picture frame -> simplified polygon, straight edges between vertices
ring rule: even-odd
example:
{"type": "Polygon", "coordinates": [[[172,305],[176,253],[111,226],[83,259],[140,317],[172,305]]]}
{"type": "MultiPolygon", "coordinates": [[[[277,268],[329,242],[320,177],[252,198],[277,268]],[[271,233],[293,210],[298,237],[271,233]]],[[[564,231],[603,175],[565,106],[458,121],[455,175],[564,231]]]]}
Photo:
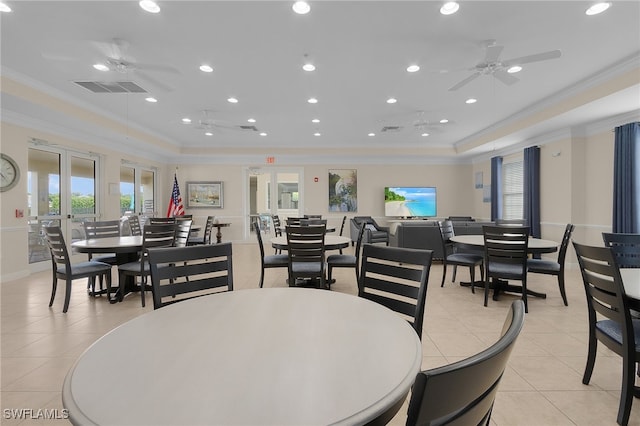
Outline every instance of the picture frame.
{"type": "Polygon", "coordinates": [[[193,181],[191,182],[186,182],[186,208],[223,208],[223,182],[219,181],[193,181]]]}
{"type": "Polygon", "coordinates": [[[328,172],[328,210],[331,212],[357,212],[357,169],[330,169],[328,172]]]}
{"type": "Polygon", "coordinates": [[[480,189],[483,188],[483,172],[481,171],[475,173],[475,187],[476,189],[480,189]]]}

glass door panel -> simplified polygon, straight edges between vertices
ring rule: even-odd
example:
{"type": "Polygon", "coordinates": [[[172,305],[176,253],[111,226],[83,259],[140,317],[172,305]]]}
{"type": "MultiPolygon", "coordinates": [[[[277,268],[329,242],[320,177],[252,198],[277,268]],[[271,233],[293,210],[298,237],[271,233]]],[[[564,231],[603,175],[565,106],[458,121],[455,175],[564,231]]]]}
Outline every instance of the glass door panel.
{"type": "Polygon", "coordinates": [[[136,197],[135,190],[135,168],[122,166],[120,170],[120,212],[121,216],[134,214],[136,213],[135,204],[136,197]]]}
{"type": "Polygon", "coordinates": [[[71,230],[71,242],[83,239],[85,238],[83,224],[86,221],[95,221],[97,217],[96,196],[96,162],[94,159],[82,157],[72,154],[69,159],[70,169],[70,208],[67,210],[71,212],[70,222],[71,230]]]}

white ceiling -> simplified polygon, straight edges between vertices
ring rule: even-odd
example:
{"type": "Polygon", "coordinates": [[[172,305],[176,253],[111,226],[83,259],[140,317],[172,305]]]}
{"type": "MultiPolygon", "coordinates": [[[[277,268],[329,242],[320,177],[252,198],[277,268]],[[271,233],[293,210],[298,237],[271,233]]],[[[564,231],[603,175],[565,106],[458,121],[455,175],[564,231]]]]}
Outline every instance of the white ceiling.
{"type": "MultiPolygon", "coordinates": [[[[376,153],[386,158],[422,156],[465,158],[569,127],[640,110],[640,1],[616,1],[607,12],[593,17],[583,13],[592,1],[465,1],[456,15],[440,15],[441,1],[388,1],[312,1],[309,15],[295,15],[289,1],[160,1],[160,14],[145,13],[135,1],[7,1],[14,12],[1,14],[1,63],[3,76],[34,87],[151,135],[151,139],[138,141],[139,148],[168,158],[183,153],[242,155],[248,153],[312,156],[329,153],[334,156],[376,153]],[[559,49],[561,58],[526,65],[513,86],[507,86],[490,75],[483,75],[456,91],[447,90],[472,73],[469,69],[483,60],[487,39],[505,47],[499,59],[504,60],[559,49]],[[506,132],[499,129],[618,77],[635,69],[635,83],[615,93],[600,93],[594,103],[572,104],[551,118],[533,119],[506,132]],[[128,42],[121,55],[133,63],[162,65],[156,70],[103,73],[92,68],[93,63],[105,60],[105,47],[116,37],[128,42]],[[134,81],[150,94],[95,94],[73,83],[77,81],[134,81]],[[226,127],[213,127],[214,136],[204,136],[205,129],[195,129],[204,109],[211,111],[209,119],[226,127]],[[268,135],[261,138],[257,132],[237,129],[238,125],[249,125],[247,118],[256,118],[255,127],[268,135]],[[318,68],[312,73],[301,70],[306,55],[318,68]],[[416,121],[435,123],[445,117],[451,123],[415,128],[416,121]],[[403,126],[399,132],[380,133],[383,126],[403,126]],[[215,69],[205,74],[197,68],[205,62],[215,69]],[[416,74],[405,71],[411,63],[422,68],[416,74]],[[191,126],[180,123],[183,116],[193,119],[191,126]],[[150,95],[159,100],[153,105],[143,100],[150,95]],[[471,96],[479,100],[471,106],[463,102],[471,96]],[[306,102],[310,96],[320,100],[315,106],[306,102]],[[391,96],[399,101],[391,106],[384,101],[391,96]],[[240,101],[235,105],[226,101],[231,95],[240,101]]],[[[46,127],[78,132],[117,146],[136,137],[100,124],[96,125],[18,94],[2,92],[2,117],[22,117],[46,127]]]]}

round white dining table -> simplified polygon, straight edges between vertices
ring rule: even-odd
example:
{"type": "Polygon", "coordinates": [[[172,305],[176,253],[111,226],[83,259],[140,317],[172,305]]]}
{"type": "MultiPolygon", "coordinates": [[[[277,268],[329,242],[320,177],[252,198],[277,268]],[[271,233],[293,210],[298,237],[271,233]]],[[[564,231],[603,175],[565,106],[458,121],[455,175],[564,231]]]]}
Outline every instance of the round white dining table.
{"type": "MultiPolygon", "coordinates": [[[[325,250],[335,250],[348,247],[351,240],[349,237],[332,235],[325,235],[325,239],[324,244],[325,250]]],[[[270,240],[273,248],[279,249],[286,250],[288,245],[286,235],[275,237],[270,240]]]]}
{"type": "MultiPolygon", "coordinates": [[[[534,253],[549,253],[557,251],[558,243],[554,241],[535,238],[529,238],[528,247],[529,252],[534,253]]],[[[451,241],[457,244],[478,247],[484,247],[484,239],[483,235],[458,235],[451,237],[451,241]]]]}
{"type": "Polygon", "coordinates": [[[137,317],[106,334],[85,351],[67,374],[62,391],[63,402],[73,424],[162,425],[262,425],[361,424],[396,413],[409,391],[420,368],[422,359],[421,342],[410,324],[396,313],[374,302],[348,294],[311,289],[274,288],[243,290],[201,297],[173,304],[137,317]]]}

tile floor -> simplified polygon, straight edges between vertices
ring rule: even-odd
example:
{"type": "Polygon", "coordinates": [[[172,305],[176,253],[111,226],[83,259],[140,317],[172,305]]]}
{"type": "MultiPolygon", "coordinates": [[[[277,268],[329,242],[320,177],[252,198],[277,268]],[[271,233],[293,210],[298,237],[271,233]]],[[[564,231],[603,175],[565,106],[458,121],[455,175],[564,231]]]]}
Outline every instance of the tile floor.
{"type": "MultiPolygon", "coordinates": [[[[530,288],[548,293],[548,299],[530,299],[525,325],[500,386],[492,417],[492,425],[615,425],[620,386],[621,364],[619,357],[606,349],[600,349],[590,386],[584,386],[581,381],[587,350],[587,318],[582,284],[577,268],[567,273],[569,307],[563,307],[554,277],[530,275],[530,288]]],[[[1,383],[0,404],[3,414],[0,423],[10,425],[68,424],[67,420],[7,419],[5,408],[62,409],[61,388],[66,372],[81,353],[103,334],[126,321],[151,310],[151,299],[149,294],[146,308],[141,308],[139,297],[129,297],[122,303],[110,306],[104,297],[91,298],[86,295],[84,282],[76,281],[68,314],[62,314],[63,295],[60,291],[52,309],[47,306],[50,293],[50,272],[40,272],[27,278],[1,284],[1,383]]],[[[464,358],[485,348],[496,339],[513,296],[502,296],[499,302],[490,300],[489,307],[482,307],[483,296],[481,290],[472,295],[470,290],[451,283],[449,275],[444,289],[439,286],[443,267],[434,263],[430,276],[423,335],[423,368],[431,368],[464,358]]],[[[260,266],[257,244],[234,244],[234,281],[237,289],[257,287],[260,266]]],[[[333,291],[356,294],[355,275],[351,269],[334,269],[337,284],[332,285],[333,291]]],[[[265,287],[284,286],[286,270],[266,270],[265,287]]],[[[637,400],[633,407],[630,424],[640,425],[640,404],[637,400]]],[[[404,424],[407,404],[391,423],[404,424]]],[[[468,279],[468,271],[460,269],[459,278],[468,279]]]]}

